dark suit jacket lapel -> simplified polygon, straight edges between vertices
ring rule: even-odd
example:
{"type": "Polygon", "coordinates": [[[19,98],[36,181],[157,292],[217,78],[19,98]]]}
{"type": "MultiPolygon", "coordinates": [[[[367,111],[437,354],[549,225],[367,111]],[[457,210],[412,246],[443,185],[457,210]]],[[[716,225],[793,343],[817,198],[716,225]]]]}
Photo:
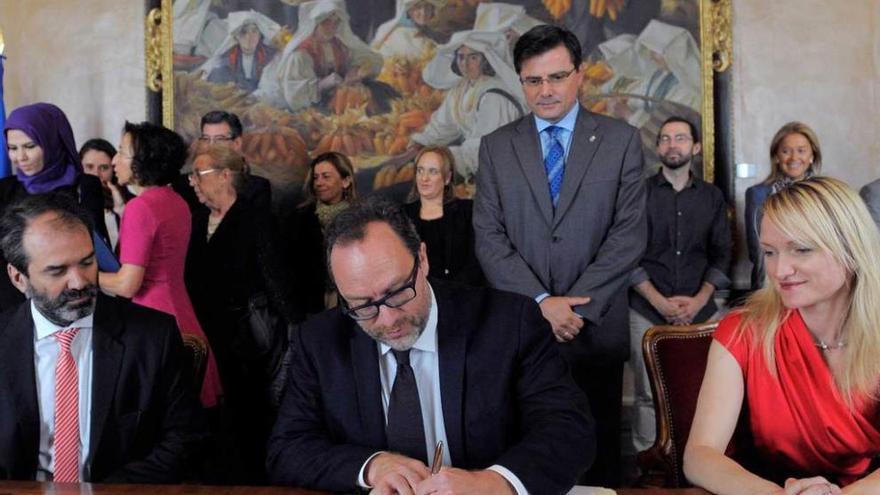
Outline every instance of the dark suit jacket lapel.
{"type": "Polygon", "coordinates": [[[124,330],[124,322],[119,313],[119,303],[99,294],[95,312],[92,335],[93,357],[92,380],[92,405],[90,443],[90,459],[86,461],[89,466],[94,455],[100,448],[100,442],[109,412],[114,402],[115,390],[126,349],[117,336],[124,330]]]}
{"type": "Polygon", "coordinates": [[[597,122],[587,110],[581,107],[578,114],[568,156],[565,163],[565,168],[562,188],[553,223],[554,228],[574,201],[584,176],[591,164],[594,155],[602,139],[601,135],[597,130],[597,122]]]}
{"type": "Polygon", "coordinates": [[[458,313],[460,305],[456,305],[447,289],[440,283],[432,280],[432,286],[437,300],[435,302],[438,306],[438,324],[437,328],[441,398],[444,423],[450,456],[453,465],[464,465],[466,457],[463,432],[463,404],[467,338],[467,329],[462,327],[458,313]]]}
{"type": "Polygon", "coordinates": [[[357,398],[357,404],[365,437],[362,439],[366,445],[375,445],[386,446],[385,427],[385,418],[382,406],[381,387],[377,348],[375,341],[365,334],[353,321],[348,321],[351,334],[350,342],[351,364],[353,368],[357,398]]]}
{"type": "Polygon", "coordinates": [[[39,411],[37,401],[34,356],[34,325],[30,309],[30,302],[26,301],[15,310],[7,326],[0,334],[0,377],[5,377],[8,382],[6,390],[12,393],[19,427],[22,433],[21,437],[24,441],[21,454],[27,460],[31,474],[35,473],[37,465],[39,444],[39,411]]]}
{"type": "MultiPolygon", "coordinates": [[[[535,122],[533,114],[529,114],[517,124],[516,129],[518,133],[513,141],[513,145],[518,162],[526,178],[541,212],[549,225],[553,221],[553,207],[550,195],[547,175],[543,165],[543,156],[535,122]]],[[[504,168],[508,165],[502,163],[498,172],[505,174],[504,168]]]]}

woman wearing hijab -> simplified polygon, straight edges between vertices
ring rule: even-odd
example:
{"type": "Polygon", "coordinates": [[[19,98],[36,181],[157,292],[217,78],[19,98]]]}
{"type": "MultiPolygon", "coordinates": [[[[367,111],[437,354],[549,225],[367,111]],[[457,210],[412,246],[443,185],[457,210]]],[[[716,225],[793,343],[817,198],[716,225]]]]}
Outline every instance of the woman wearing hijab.
{"type": "MultiPolygon", "coordinates": [[[[56,191],[71,194],[91,214],[97,234],[107,241],[108,237],[103,214],[104,199],[100,180],[83,172],[77,152],[72,130],[67,118],[61,109],[49,103],[36,103],[20,107],[12,111],[6,121],[4,129],[9,157],[16,171],[15,175],[0,179],[0,216],[8,205],[30,194],[38,194],[56,191]]],[[[7,277],[0,277],[0,311],[21,302],[23,296],[12,286],[7,277]]],[[[6,262],[0,259],[4,267],[6,262]]]]}
{"type": "Polygon", "coordinates": [[[478,154],[481,137],[522,116],[525,106],[521,83],[514,69],[505,34],[498,32],[463,31],[455,33],[447,44],[439,48],[436,56],[423,71],[423,79],[429,85],[437,89],[448,90],[442,104],[432,115],[424,131],[411,135],[412,142],[417,145],[445,146],[461,141],[449,148],[466,179],[475,175],[478,165],[478,154]]]}

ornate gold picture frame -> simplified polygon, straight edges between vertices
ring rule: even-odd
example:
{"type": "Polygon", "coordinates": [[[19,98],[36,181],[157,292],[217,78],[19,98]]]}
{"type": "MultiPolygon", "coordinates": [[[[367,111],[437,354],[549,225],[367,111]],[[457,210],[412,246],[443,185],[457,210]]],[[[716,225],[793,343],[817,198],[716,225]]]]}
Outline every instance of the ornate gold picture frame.
{"type": "MultiPolygon", "coordinates": [[[[367,92],[353,89],[341,103],[337,97],[325,109],[271,108],[245,91],[238,91],[232,83],[211,83],[204,69],[198,77],[198,68],[211,61],[210,56],[182,61],[173,38],[176,5],[170,0],[161,0],[161,5],[150,10],[146,17],[146,85],[161,108],[153,108],[154,118],[192,140],[198,133],[194,101],[215,96],[217,110],[230,105],[245,120],[246,154],[258,173],[269,177],[275,186],[298,191],[309,156],[318,151],[337,150],[352,154],[359,171],[359,189],[364,182],[367,190],[412,180],[411,167],[407,165],[406,144],[428,124],[446,92],[428,86],[420,77],[430,58],[412,62],[403,84],[395,71],[404,65],[400,60],[385,56],[385,65],[375,79],[403,96],[400,103],[391,102],[392,110],[384,114],[374,108],[367,92]]],[[[602,48],[586,54],[585,69],[590,86],[582,89],[581,102],[590,109],[642,122],[647,164],[652,165],[653,144],[659,119],[680,109],[700,120],[703,147],[702,175],[710,183],[715,179],[716,109],[713,79],[729,67],[732,54],[730,0],[531,0],[507,0],[525,10],[527,21],[556,22],[571,28],[581,24],[570,24],[577,14],[605,34],[619,26],[626,15],[637,19],[642,4],[655,5],[665,17],[640,23],[639,31],[601,41],[602,48]],[[677,74],[671,90],[637,73],[640,41],[649,38],[645,32],[656,27],[661,24],[657,37],[677,52],[665,61],[667,68],[688,58],[699,58],[699,72],[695,74],[693,65],[677,74]],[[688,96],[699,100],[693,105],[674,101],[668,96],[686,86],[689,79],[700,86],[688,96]],[[619,55],[630,60],[615,67],[611,60],[619,55]],[[680,27],[670,23],[672,14],[686,21],[680,27]],[[665,113],[655,109],[666,104],[665,113]],[[673,14],[661,9],[677,9],[673,14]]],[[[448,36],[480,25],[480,12],[490,10],[479,0],[421,0],[434,5],[432,30],[448,36]]],[[[298,26],[276,23],[273,54],[282,57],[292,53],[285,44],[296,41],[298,26]]],[[[249,3],[231,0],[176,0],[194,7],[207,1],[210,9],[220,8],[214,18],[231,20],[232,13],[216,6],[249,3]]],[[[338,0],[318,0],[353,5],[385,6],[384,12],[393,11],[395,0],[364,0],[357,2],[338,0]]],[[[358,43],[375,48],[384,27],[379,27],[374,38],[373,31],[358,43]]],[[[284,0],[285,8],[302,9],[312,1],[284,0]]],[[[347,15],[341,21],[353,24],[363,16],[347,15]]],[[[263,33],[260,42],[271,43],[263,33]]],[[[468,195],[466,183],[459,192],[468,195]]],[[[505,16],[495,13],[495,23],[505,16]]],[[[505,27],[508,38],[513,27],[505,27]]]]}

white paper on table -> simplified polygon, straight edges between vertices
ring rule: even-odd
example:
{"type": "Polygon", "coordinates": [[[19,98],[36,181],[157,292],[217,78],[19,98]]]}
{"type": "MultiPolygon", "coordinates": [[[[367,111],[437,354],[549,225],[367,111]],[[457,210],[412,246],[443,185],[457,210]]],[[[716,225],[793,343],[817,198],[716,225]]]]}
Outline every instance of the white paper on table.
{"type": "Polygon", "coordinates": [[[580,486],[574,486],[568,493],[567,495],[616,495],[616,491],[609,489],[600,487],[580,486]]]}

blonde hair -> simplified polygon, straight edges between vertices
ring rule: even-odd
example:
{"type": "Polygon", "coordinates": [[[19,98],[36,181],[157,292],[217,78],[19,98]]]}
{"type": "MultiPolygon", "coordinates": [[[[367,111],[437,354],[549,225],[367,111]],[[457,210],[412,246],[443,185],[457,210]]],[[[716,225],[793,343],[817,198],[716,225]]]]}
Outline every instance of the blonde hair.
{"type": "Polygon", "coordinates": [[[780,166],[777,155],[782,142],[786,137],[792,134],[801,134],[807,139],[810,145],[813,156],[813,162],[809,165],[808,170],[812,175],[817,175],[821,173],[822,154],[817,134],[807,125],[801,122],[793,121],[785,124],[776,132],[771,142],[769,153],[771,165],[771,169],[770,173],[763,183],[769,184],[786,177],[780,166]]]}
{"type": "Polygon", "coordinates": [[[212,167],[219,169],[228,170],[233,173],[231,183],[236,193],[240,193],[244,183],[249,175],[249,167],[243,155],[228,146],[216,144],[206,144],[197,145],[190,156],[190,167],[194,163],[197,158],[201,156],[208,156],[212,162],[212,167]]]}
{"type": "Polygon", "coordinates": [[[442,173],[444,180],[449,177],[449,182],[444,184],[443,197],[443,204],[448,203],[455,199],[454,187],[455,161],[454,157],[448,147],[444,146],[426,146],[419,151],[414,159],[413,164],[416,171],[413,176],[412,187],[407,197],[407,201],[412,202],[420,199],[417,186],[418,176],[417,171],[418,165],[423,156],[429,153],[434,153],[440,157],[442,173]]]}
{"type": "MultiPolygon", "coordinates": [[[[880,377],[880,335],[876,328],[880,315],[880,267],[877,262],[880,257],[880,233],[859,195],[842,181],[828,177],[813,177],[792,184],[769,197],[764,205],[763,218],[770,222],[790,238],[828,253],[844,268],[848,278],[846,285],[849,298],[841,335],[845,336],[846,346],[842,350],[845,356],[845,365],[834,374],[834,379],[845,400],[851,407],[863,398],[877,398],[877,388],[880,377]]],[[[751,329],[760,344],[770,369],[775,370],[774,346],[779,325],[789,314],[777,290],[765,276],[765,287],[752,295],[745,304],[739,332],[751,329]]]]}

